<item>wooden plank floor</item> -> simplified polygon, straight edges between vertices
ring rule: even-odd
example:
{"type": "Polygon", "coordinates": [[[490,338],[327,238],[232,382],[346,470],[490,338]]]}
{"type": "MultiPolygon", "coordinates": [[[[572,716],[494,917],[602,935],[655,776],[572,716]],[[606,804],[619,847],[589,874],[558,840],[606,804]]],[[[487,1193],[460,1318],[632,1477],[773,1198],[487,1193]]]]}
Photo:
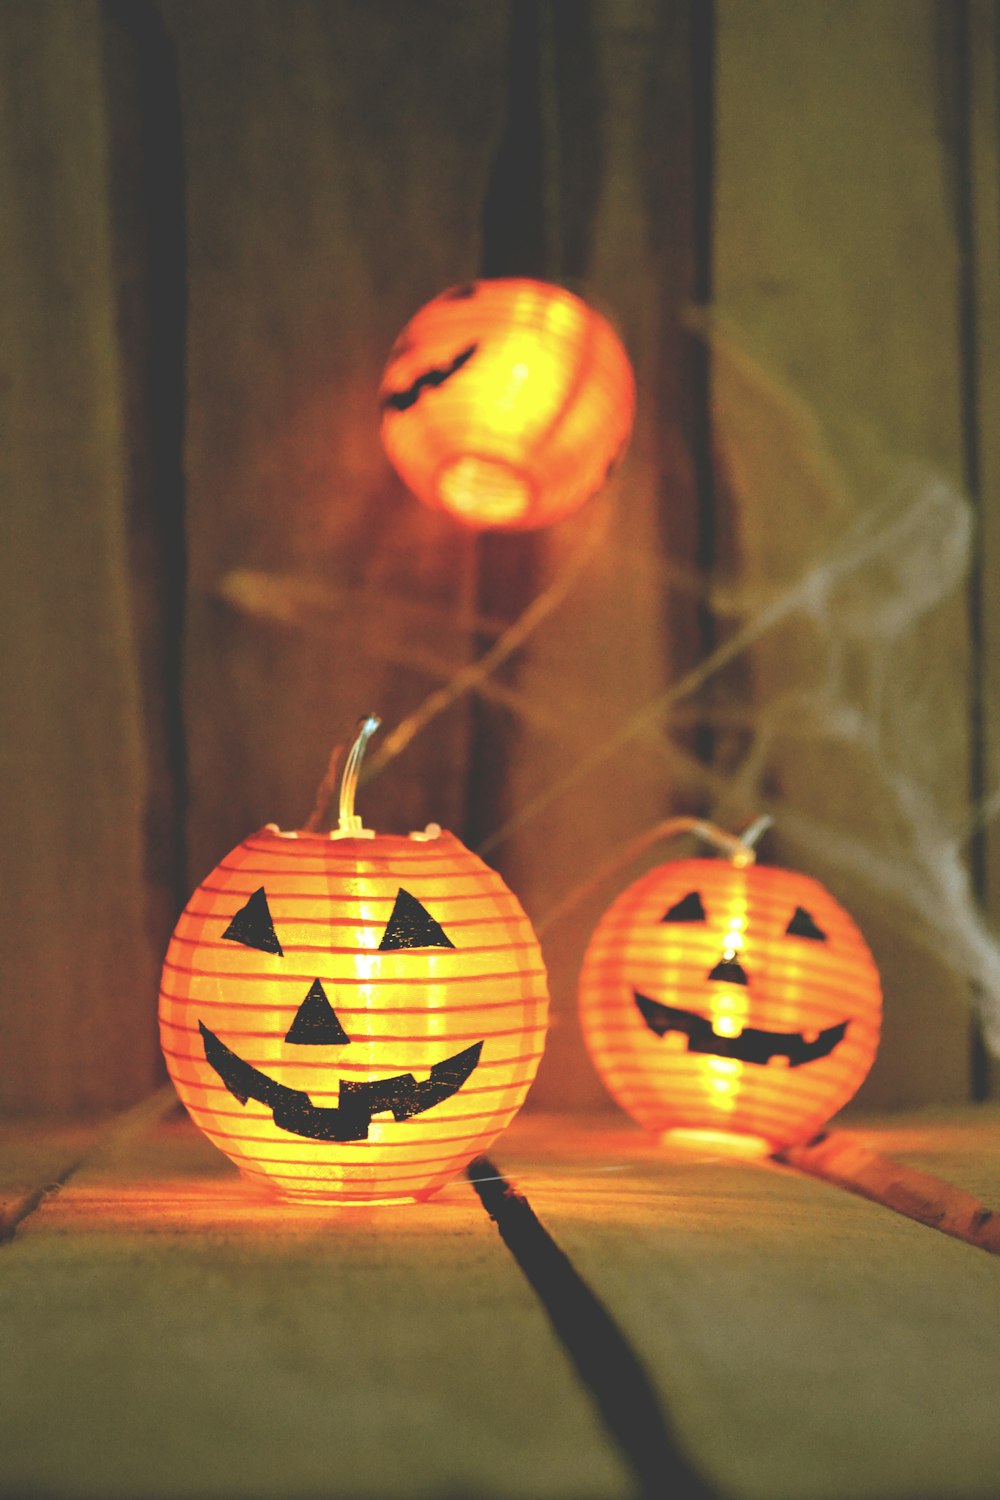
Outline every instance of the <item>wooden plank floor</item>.
{"type": "MultiPolygon", "coordinates": [[[[0,1251],[0,1494],[73,1497],[458,1496],[693,1495],[770,1500],[994,1500],[1000,1468],[1000,1259],[787,1167],[655,1146],[616,1116],[601,1124],[523,1116],[477,1168],[479,1197],[461,1180],[424,1207],[364,1210],[284,1209],[261,1197],[180,1117],[157,1120],[170,1096],[100,1133],[12,1131],[0,1137],[9,1234],[0,1251]]],[[[854,1131],[859,1139],[1000,1203],[1000,1111],[987,1109],[899,1119],[854,1131]]]]}
{"type": "MultiPolygon", "coordinates": [[[[769,1161],[726,1160],[708,1152],[656,1146],[622,1124],[561,1136],[556,1150],[533,1121],[498,1145],[498,1156],[577,1269],[601,1297],[645,1364],[669,1409],[682,1447],[719,1496],[837,1500],[858,1496],[902,1500],[996,1496],[1000,1491],[1000,1259],[860,1198],[769,1161]]],[[[881,1151],[898,1144],[917,1165],[946,1172],[1000,1201],[1000,1112],[992,1110],[857,1130],[857,1137],[881,1151]]]]}
{"type": "MultiPolygon", "coordinates": [[[[423,1207],[369,1210],[279,1209],[256,1193],[186,1121],[176,1120],[120,1151],[112,1141],[27,1219],[0,1253],[0,1423],[0,1493],[13,1496],[206,1497],[407,1496],[411,1495],[620,1496],[629,1492],[627,1469],[606,1438],[532,1294],[463,1179],[423,1207]]],[[[14,1176],[25,1176],[8,1141],[14,1176]]]]}

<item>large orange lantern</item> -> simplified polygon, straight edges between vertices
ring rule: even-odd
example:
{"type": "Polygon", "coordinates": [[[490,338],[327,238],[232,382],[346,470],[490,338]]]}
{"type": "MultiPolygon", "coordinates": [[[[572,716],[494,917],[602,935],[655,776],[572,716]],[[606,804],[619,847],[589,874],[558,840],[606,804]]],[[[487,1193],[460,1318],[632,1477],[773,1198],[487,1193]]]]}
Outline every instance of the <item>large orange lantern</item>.
{"type": "Polygon", "coordinates": [[[821,884],[806,875],[755,863],[752,849],[713,829],[733,848],[731,859],[687,858],[660,865],[624,891],[601,919],[585,952],[580,985],[581,1018],[588,1049],[601,1077],[617,1101],[649,1132],[719,1133],[775,1148],[810,1137],[852,1097],[870,1068],[878,1042],[881,1013],[880,981],[869,949],[853,920],[821,884]]]}
{"type": "Polygon", "coordinates": [[[576,296],[557,286],[523,278],[473,281],[440,294],[412,318],[393,348],[381,382],[382,436],[388,456],[407,485],[423,501],[473,527],[532,529],[554,522],[573,512],[602,485],[627,444],[634,416],[635,386],[629,358],[607,321],[576,296]]]}
{"type": "Polygon", "coordinates": [[[292,1198],[339,1204],[371,1204],[426,1198],[459,1171],[505,1127],[524,1100],[542,1052],[547,1018],[546,976],[538,943],[525,913],[502,879],[452,835],[435,827],[407,836],[374,835],[353,813],[354,786],[365,740],[378,721],[363,725],[344,776],[339,829],[331,833],[283,832],[270,823],[237,846],[197,888],[178,922],[165,959],[160,1000],[160,1039],[174,1086],[198,1127],[250,1178],[292,1198]]]}

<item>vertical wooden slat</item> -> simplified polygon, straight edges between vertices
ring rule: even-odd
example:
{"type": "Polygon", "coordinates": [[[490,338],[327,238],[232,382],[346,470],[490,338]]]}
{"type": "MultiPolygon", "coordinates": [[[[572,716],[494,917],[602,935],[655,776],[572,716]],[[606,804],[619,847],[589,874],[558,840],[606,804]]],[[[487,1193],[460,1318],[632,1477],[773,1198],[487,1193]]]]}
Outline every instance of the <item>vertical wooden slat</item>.
{"type": "Polygon", "coordinates": [[[938,920],[945,898],[944,863],[968,816],[969,768],[968,622],[959,565],[968,511],[961,503],[963,441],[960,260],[952,187],[956,164],[940,119],[942,75],[936,7],[930,3],[746,5],[718,0],[714,303],[721,333],[713,372],[716,440],[734,501],[736,580],[751,611],[774,602],[813,568],[817,587],[752,651],[758,760],[741,785],[768,800],[779,822],[772,855],[811,869],[842,895],[871,941],[886,984],[886,1023],[882,1049],[862,1099],[871,1104],[963,1097],[968,1087],[967,983],[951,956],[950,920],[938,920]],[[921,501],[929,502],[879,551],[870,539],[921,501]],[[855,558],[824,595],[824,564],[845,552],[855,558]]]}
{"type": "MultiPolygon", "coordinates": [[[[486,277],[521,277],[552,280],[550,228],[546,221],[545,200],[548,163],[543,94],[550,81],[547,69],[546,24],[550,8],[537,0],[513,0],[509,7],[503,130],[497,146],[483,203],[483,241],[482,274],[486,277]]],[[[510,813],[510,761],[521,753],[523,726],[507,700],[496,702],[484,691],[472,703],[464,835],[475,847],[510,813]]],[[[480,616],[506,630],[528,609],[541,584],[539,537],[535,532],[508,533],[484,531],[477,535],[474,548],[476,601],[480,616]]],[[[520,667],[516,658],[494,673],[490,686],[516,692],[520,667]]],[[[490,643],[482,635],[477,642],[477,655],[482,655],[490,643]]]]}
{"type": "MultiPolygon", "coordinates": [[[[960,4],[938,7],[938,40],[941,62],[940,123],[953,169],[950,174],[951,202],[959,261],[957,308],[959,339],[959,375],[962,418],[962,479],[974,508],[981,502],[979,380],[977,305],[976,209],[973,189],[972,70],[971,5],[964,0],[960,4]]],[[[977,551],[972,563],[968,593],[969,655],[969,793],[973,811],[967,857],[976,898],[981,901],[985,894],[986,837],[977,812],[985,793],[985,746],[981,557],[977,551]]],[[[971,1096],[979,1099],[988,1093],[989,1061],[979,1017],[974,1014],[969,1027],[971,1096]]],[[[981,985],[974,980],[971,986],[973,998],[984,999],[981,985]]]]}
{"type": "Polygon", "coordinates": [[[181,668],[185,577],[182,454],[186,290],[182,145],[175,58],[156,7],[147,0],[112,0],[104,6],[105,74],[110,165],[106,209],[112,240],[118,340],[121,353],[124,442],[128,466],[126,521],[131,578],[131,608],[144,727],[147,783],[143,830],[148,939],[154,964],[163,955],[174,920],[187,895],[184,850],[185,745],[181,708],[181,668]]]}
{"type": "Polygon", "coordinates": [[[5,650],[0,654],[5,871],[0,943],[5,954],[0,1105],[7,1111],[61,1114],[125,1103],[146,1091],[159,1073],[155,1031],[156,960],[149,941],[146,826],[150,786],[138,648],[132,610],[128,516],[134,495],[118,324],[115,247],[108,219],[109,157],[103,18],[97,4],[6,5],[0,15],[0,408],[0,492],[3,498],[0,603],[5,650]]]}
{"type": "MultiPolygon", "coordinates": [[[[979,565],[977,574],[980,684],[980,758],[983,829],[980,845],[982,895],[994,926],[1000,911],[1000,828],[997,821],[1000,765],[1000,592],[995,583],[1000,560],[1000,445],[997,417],[1000,407],[1000,113],[1000,9],[995,0],[970,0],[968,34],[968,114],[971,286],[970,391],[972,410],[967,414],[975,433],[974,461],[978,503],[979,565]]],[[[1000,994],[990,995],[992,1055],[979,1043],[976,1048],[975,1092],[980,1095],[1000,1092],[1000,1069],[995,1058],[1000,1046],[1000,994]]]]}
{"type": "MultiPolygon", "coordinates": [[[[515,687],[526,712],[506,779],[506,808],[516,814],[550,792],[633,712],[700,656],[703,647],[692,605],[671,592],[671,568],[691,570],[697,548],[695,467],[692,457],[697,402],[682,325],[683,310],[700,292],[695,201],[694,5],[607,2],[543,7],[543,140],[547,155],[545,221],[549,272],[591,301],[616,324],[634,361],[638,385],[638,414],[630,453],[607,489],[567,522],[537,535],[538,586],[547,587],[575,562],[596,527],[605,529],[572,589],[519,657],[515,687]]],[[[490,851],[534,916],[541,916],[565,890],[684,796],[669,732],[632,744],[568,793],[561,794],[490,851]]],[[[584,1052],[576,1019],[576,986],[582,948],[609,895],[605,889],[545,935],[556,1019],[532,1099],[537,1105],[578,1108],[605,1104],[606,1098],[584,1052]]]]}
{"type": "MultiPolygon", "coordinates": [[[[476,273],[481,252],[479,215],[502,110],[505,8],[439,3],[219,3],[208,7],[179,0],[165,9],[178,49],[187,159],[190,274],[187,449],[190,585],[186,669],[190,769],[191,879],[198,877],[248,830],[270,818],[292,827],[304,821],[330,748],[364,712],[377,709],[391,727],[469,655],[473,543],[446,518],[426,512],[393,477],[380,447],[375,389],[390,344],[411,313],[442,288],[476,273]]],[[[455,826],[464,803],[465,707],[435,722],[362,796],[368,824],[402,832],[432,819],[455,826]]]]}

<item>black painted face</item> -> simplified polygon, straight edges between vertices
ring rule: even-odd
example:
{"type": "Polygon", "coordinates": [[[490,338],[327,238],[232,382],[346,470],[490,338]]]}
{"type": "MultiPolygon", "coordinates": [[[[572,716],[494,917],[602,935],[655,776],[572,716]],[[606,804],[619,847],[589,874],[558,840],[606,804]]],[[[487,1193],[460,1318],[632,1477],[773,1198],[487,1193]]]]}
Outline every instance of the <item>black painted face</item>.
{"type": "Polygon", "coordinates": [[[474,342],[458,352],[442,366],[429,368],[423,371],[404,389],[387,393],[382,398],[381,404],[383,411],[405,412],[415,405],[424,391],[433,391],[446,383],[474,357],[478,349],[478,343],[474,342]]]}
{"type": "MultiPolygon", "coordinates": [[[[844,1038],[850,1022],[846,1020],[826,1029],[807,1042],[802,1033],[783,1033],[748,1027],[735,1036],[717,1035],[710,1019],[696,1012],[663,1004],[633,989],[635,1003],[647,1027],[660,1038],[674,1031],[687,1037],[687,1051],[765,1066],[774,1057],[785,1057],[792,1068],[827,1057],[844,1038]]],[[[733,950],[726,950],[706,976],[706,983],[750,986],[749,976],[733,950]]],[[[690,892],[666,912],[661,921],[668,923],[704,923],[707,919],[700,893],[690,892]]],[[[826,943],[826,934],[802,906],[795,909],[785,930],[786,939],[826,943]]]]}
{"type": "MultiPolygon", "coordinates": [[[[363,1083],[340,1080],[338,1106],[314,1106],[306,1092],[280,1084],[235,1054],[199,1020],[206,1059],[241,1106],[252,1098],[270,1107],[277,1128],[313,1140],[346,1142],[365,1141],[374,1115],[390,1112],[396,1121],[404,1121],[450,1098],[467,1080],[479,1062],[482,1040],[432,1066],[429,1078],[419,1082],[409,1073],[363,1083]]],[[[415,948],[454,948],[439,924],[413,896],[401,888],[379,945],[379,951],[415,948]]],[[[284,1039],[293,1045],[348,1045],[351,1039],[344,1030],[318,978],[313,981],[284,1039]]],[[[265,952],[284,956],[270,913],[264,887],[259,888],[233,918],[222,937],[265,952]]]]}
{"type": "MultiPolygon", "coordinates": [[[[404,413],[414,407],[425,392],[433,392],[451,380],[478,353],[479,343],[474,341],[444,358],[441,363],[428,367],[413,377],[403,389],[383,390],[381,397],[382,412],[404,413]]],[[[469,300],[476,297],[478,290],[477,282],[468,282],[444,292],[440,300],[449,302],[469,300]]],[[[397,361],[413,352],[414,344],[404,333],[392,348],[386,377],[397,361]]]]}

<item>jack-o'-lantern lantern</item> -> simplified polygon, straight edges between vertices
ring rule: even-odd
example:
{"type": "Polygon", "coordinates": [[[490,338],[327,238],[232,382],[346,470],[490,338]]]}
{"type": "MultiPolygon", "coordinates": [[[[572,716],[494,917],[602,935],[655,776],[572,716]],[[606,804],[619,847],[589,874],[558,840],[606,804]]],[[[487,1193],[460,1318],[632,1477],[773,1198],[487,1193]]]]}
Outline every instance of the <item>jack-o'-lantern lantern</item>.
{"type": "Polygon", "coordinates": [[[628,356],[607,321],[579,298],[560,287],[524,278],[473,281],[440,294],[413,317],[392,349],[381,383],[382,438],[388,456],[406,484],[427,505],[445,510],[471,527],[531,530],[566,517],[601,487],[624,450],[633,424],[636,386],[628,356]]]}
{"type": "Polygon", "coordinates": [[[271,823],[239,844],[197,888],[178,922],[165,959],[160,1000],[161,1041],[171,1079],[194,1121],[247,1177],[294,1198],[341,1204],[367,1204],[426,1198],[463,1167],[510,1121],[524,1099],[543,1049],[547,1014],[546,976],[539,946],[523,909],[499,876],[450,834],[435,827],[407,836],[374,835],[353,812],[354,790],[365,741],[379,721],[371,717],[362,727],[343,776],[339,828],[331,833],[283,832],[271,823]]]}
{"type": "Polygon", "coordinates": [[[598,925],[585,952],[580,983],[581,1018],[586,1043],[599,1074],[617,1101],[646,1130],[752,1141],[773,1149],[811,1136],[852,1097],[869,1070],[877,1048],[881,1014],[880,980],[869,949],[851,917],[819,882],[803,874],[756,864],[752,849],[713,829],[735,851],[730,859],[692,858],[663,863],[618,896],[598,925]]]}

